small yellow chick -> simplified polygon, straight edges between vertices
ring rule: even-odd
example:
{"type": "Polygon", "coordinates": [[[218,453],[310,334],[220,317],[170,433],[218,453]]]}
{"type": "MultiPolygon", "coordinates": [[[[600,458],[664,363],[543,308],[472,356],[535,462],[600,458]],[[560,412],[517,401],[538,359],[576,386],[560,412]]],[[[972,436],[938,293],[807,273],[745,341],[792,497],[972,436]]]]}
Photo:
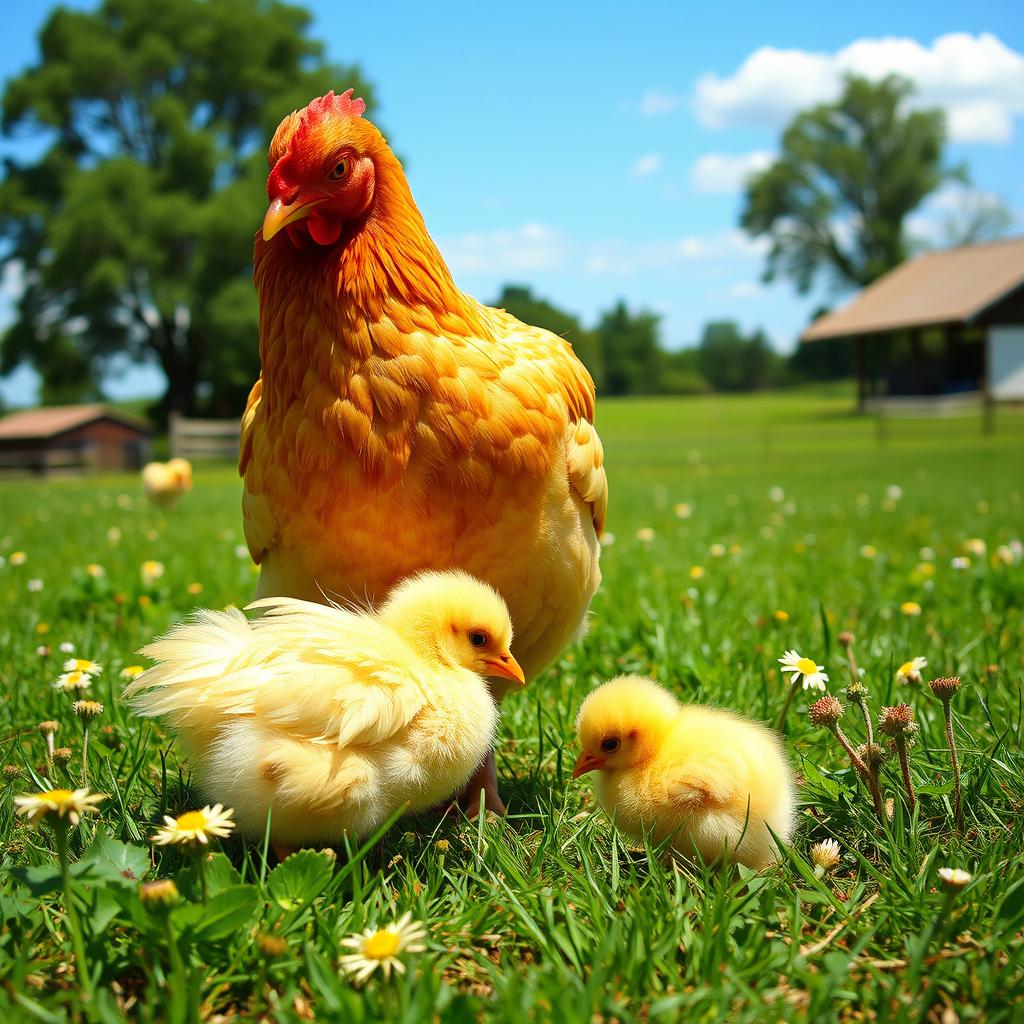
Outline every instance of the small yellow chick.
{"type": "Polygon", "coordinates": [[[143,483],[147,496],[152,503],[161,507],[172,507],[180,496],[192,489],[193,475],[191,463],[183,458],[172,458],[167,463],[151,462],[144,466],[141,473],[143,483]]]}
{"type": "Polygon", "coordinates": [[[128,685],[125,693],[140,716],[165,716],[197,763],[209,797],[233,808],[241,831],[262,837],[271,810],[270,836],[280,856],[302,843],[337,844],[346,833],[363,838],[400,809],[423,810],[447,798],[463,786],[491,748],[498,713],[484,677],[502,676],[524,684],[523,671],[510,653],[512,626],[506,604],[493,588],[460,571],[422,573],[400,582],[377,612],[361,612],[286,598],[266,598],[249,605],[265,614],[250,621],[237,609],[202,611],[141,651],[158,663],[128,685]]]}
{"type": "Polygon", "coordinates": [[[598,769],[597,799],[625,834],[638,838],[648,833],[656,844],[673,836],[670,846],[686,856],[698,852],[707,863],[726,856],[757,870],[770,866],[779,856],[768,827],[787,844],[794,829],[795,782],[780,740],[771,730],[723,709],[683,704],[652,680],[636,676],[621,676],[601,686],[583,701],[577,719],[577,731],[583,750],[576,763],[573,778],[598,769]]]}

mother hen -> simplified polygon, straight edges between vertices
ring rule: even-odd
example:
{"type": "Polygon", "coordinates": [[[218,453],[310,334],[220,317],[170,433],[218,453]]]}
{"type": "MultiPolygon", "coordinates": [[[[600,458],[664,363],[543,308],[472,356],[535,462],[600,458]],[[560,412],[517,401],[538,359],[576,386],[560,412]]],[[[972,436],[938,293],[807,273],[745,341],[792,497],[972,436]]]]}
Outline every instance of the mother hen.
{"type": "MultiPolygon", "coordinates": [[[[319,97],[281,121],[269,148],[268,209],[254,252],[254,278],[259,295],[261,375],[250,395],[242,426],[240,471],[244,479],[244,526],[250,552],[261,568],[259,596],[383,600],[395,582],[417,570],[459,568],[487,581],[503,595],[513,617],[515,658],[532,679],[578,634],[600,579],[598,542],[608,501],[601,443],[593,425],[595,395],[593,381],[566,341],[478,302],[457,289],[412,197],[400,163],[350,91],[319,97]]],[[[504,811],[495,783],[493,752],[467,787],[467,810],[474,811],[482,787],[488,809],[504,811]]],[[[511,683],[494,680],[491,691],[499,701],[511,683]]]]}

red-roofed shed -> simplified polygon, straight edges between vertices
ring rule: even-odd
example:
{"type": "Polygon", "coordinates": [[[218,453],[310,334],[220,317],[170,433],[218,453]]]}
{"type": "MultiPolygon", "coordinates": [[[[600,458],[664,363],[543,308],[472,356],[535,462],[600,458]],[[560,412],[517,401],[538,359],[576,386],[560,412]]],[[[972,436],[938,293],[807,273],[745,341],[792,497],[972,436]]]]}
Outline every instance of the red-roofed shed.
{"type": "Polygon", "coordinates": [[[107,471],[136,471],[148,460],[151,430],[147,422],[97,404],[35,408],[14,412],[0,420],[0,471],[28,471],[37,473],[107,471]]]}

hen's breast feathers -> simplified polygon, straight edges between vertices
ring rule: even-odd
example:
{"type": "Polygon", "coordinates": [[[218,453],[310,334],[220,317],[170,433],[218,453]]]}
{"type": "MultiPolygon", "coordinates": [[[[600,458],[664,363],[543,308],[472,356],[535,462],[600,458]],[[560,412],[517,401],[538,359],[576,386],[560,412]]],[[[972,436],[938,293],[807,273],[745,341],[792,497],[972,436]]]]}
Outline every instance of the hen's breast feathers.
{"type": "Polygon", "coordinates": [[[252,392],[243,422],[240,468],[246,479],[246,529],[255,558],[275,545],[277,527],[267,494],[276,489],[271,478],[277,472],[338,475],[339,482],[385,489],[400,485],[406,492],[454,480],[462,489],[487,491],[496,478],[546,477],[560,467],[589,509],[597,531],[601,532],[608,498],[602,447],[594,426],[594,384],[568,343],[546,331],[524,325],[506,312],[475,305],[486,338],[444,329],[445,323],[432,315],[390,306],[378,322],[325,325],[317,309],[306,310],[307,323],[295,322],[295,302],[263,323],[264,376],[252,392]],[[296,359],[286,360],[284,350],[303,350],[304,374],[296,379],[296,359]],[[282,448],[270,455],[277,437],[291,454],[288,467],[280,465],[282,448]]]}
{"type": "Polygon", "coordinates": [[[197,729],[214,728],[238,716],[254,716],[287,732],[294,738],[341,746],[381,743],[406,728],[428,700],[415,657],[399,636],[374,620],[307,602],[276,598],[255,603],[268,613],[250,622],[236,608],[221,612],[205,611],[144,649],[143,654],[160,662],[129,685],[124,692],[140,715],[167,715],[175,725],[186,724],[197,729]]]}

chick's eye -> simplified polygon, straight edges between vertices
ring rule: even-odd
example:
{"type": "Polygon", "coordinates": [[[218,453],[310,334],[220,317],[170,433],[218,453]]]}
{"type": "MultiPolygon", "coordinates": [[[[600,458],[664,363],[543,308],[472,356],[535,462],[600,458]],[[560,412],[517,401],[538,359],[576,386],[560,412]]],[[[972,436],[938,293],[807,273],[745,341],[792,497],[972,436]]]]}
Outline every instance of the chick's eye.
{"type": "Polygon", "coordinates": [[[480,631],[471,631],[469,634],[469,639],[472,646],[476,648],[484,647],[488,641],[487,633],[480,631]]]}
{"type": "Polygon", "coordinates": [[[330,173],[329,177],[336,180],[344,177],[348,169],[348,164],[346,160],[340,160],[335,166],[330,173]]]}
{"type": "Polygon", "coordinates": [[[620,745],[620,740],[617,738],[607,738],[602,740],[600,746],[602,751],[608,753],[616,751],[620,745]]]}

